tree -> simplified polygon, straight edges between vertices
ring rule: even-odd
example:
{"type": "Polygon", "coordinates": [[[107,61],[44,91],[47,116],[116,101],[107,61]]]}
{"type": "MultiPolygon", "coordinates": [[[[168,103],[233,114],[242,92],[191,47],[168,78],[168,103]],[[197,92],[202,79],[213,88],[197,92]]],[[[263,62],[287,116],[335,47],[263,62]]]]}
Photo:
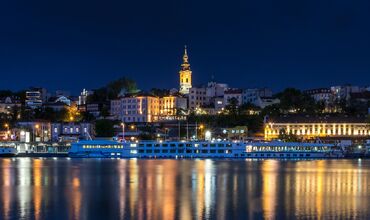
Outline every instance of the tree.
{"type": "Polygon", "coordinates": [[[115,121],[104,119],[100,120],[97,120],[95,124],[95,129],[97,138],[98,137],[113,137],[114,133],[114,129],[115,121]]]}
{"type": "Polygon", "coordinates": [[[277,94],[277,96],[280,100],[280,104],[279,105],[280,109],[280,113],[306,113],[310,114],[315,113],[315,102],[313,98],[308,95],[303,93],[299,90],[294,88],[288,88],[283,91],[282,92],[277,94]]]}
{"type": "Polygon", "coordinates": [[[112,81],[105,86],[102,87],[94,90],[94,93],[87,98],[87,102],[89,103],[98,102],[102,102],[113,99],[116,99],[121,92],[122,91],[124,91],[128,93],[134,93],[138,91],[136,84],[136,82],[132,80],[125,77],[122,77],[118,79],[113,81],[112,81]]]}
{"type": "Polygon", "coordinates": [[[239,104],[237,99],[235,97],[228,99],[228,105],[225,106],[225,108],[228,112],[229,114],[234,116],[238,115],[238,104],[239,104]]]}
{"type": "Polygon", "coordinates": [[[261,111],[261,108],[251,103],[244,103],[246,104],[242,104],[239,108],[239,114],[244,115],[250,115],[252,111],[253,112],[257,112],[261,111]]]}

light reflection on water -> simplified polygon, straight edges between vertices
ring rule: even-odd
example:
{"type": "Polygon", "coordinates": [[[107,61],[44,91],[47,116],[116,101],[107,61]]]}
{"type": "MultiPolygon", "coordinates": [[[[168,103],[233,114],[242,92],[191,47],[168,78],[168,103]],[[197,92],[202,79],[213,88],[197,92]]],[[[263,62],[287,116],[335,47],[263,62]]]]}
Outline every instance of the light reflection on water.
{"type": "Polygon", "coordinates": [[[158,160],[60,159],[2,158],[0,162],[0,219],[133,219],[214,219],[248,219],[265,218],[269,219],[306,218],[370,218],[370,160],[338,160],[288,161],[266,160],[261,161],[189,160],[158,160]]]}

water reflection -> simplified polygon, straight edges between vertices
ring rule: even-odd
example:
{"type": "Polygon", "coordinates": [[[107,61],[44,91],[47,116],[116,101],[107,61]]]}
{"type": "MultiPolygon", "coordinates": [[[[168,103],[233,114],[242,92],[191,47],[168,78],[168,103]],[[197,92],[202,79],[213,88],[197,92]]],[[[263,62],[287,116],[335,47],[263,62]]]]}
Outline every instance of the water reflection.
{"type": "Polygon", "coordinates": [[[370,180],[370,160],[356,160],[278,161],[274,160],[256,161],[187,160],[110,160],[78,159],[74,160],[62,159],[37,159],[25,158],[9,159],[0,159],[0,219],[16,219],[20,218],[43,219],[189,219],[210,219],[216,217],[220,219],[291,218],[370,218],[370,188],[368,184],[370,180]]]}

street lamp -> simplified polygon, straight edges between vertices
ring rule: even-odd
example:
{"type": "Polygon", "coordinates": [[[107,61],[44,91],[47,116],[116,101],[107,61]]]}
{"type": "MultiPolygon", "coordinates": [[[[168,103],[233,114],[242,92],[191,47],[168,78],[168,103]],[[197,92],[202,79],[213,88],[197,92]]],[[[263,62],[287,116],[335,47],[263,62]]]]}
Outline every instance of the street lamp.
{"type": "Polygon", "coordinates": [[[202,137],[202,132],[205,126],[203,125],[205,124],[201,124],[199,127],[200,131],[200,140],[202,137]]]}
{"type": "Polygon", "coordinates": [[[39,124],[37,124],[34,126],[33,133],[33,141],[36,142],[37,132],[37,131],[39,128],[40,127],[39,124]]]}
{"type": "Polygon", "coordinates": [[[121,125],[122,127],[122,140],[124,143],[125,137],[125,125],[122,121],[121,125]]]}

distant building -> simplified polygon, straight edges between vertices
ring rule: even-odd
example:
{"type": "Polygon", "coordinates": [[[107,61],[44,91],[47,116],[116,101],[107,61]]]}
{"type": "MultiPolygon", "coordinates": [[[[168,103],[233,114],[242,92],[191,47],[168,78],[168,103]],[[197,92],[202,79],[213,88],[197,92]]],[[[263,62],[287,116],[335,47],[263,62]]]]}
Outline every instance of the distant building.
{"type": "Polygon", "coordinates": [[[312,89],[304,91],[304,93],[312,97],[315,101],[316,102],[323,102],[327,104],[333,100],[333,94],[331,89],[329,88],[318,88],[316,89],[312,89]]]}
{"type": "Polygon", "coordinates": [[[105,110],[108,114],[110,109],[110,103],[112,102],[95,102],[93,103],[88,103],[85,105],[83,105],[87,107],[85,108],[87,109],[83,110],[80,108],[82,106],[78,106],[78,109],[83,112],[84,111],[85,111],[92,115],[96,118],[100,117],[105,110]]]}
{"type": "Polygon", "coordinates": [[[12,113],[12,109],[16,107],[19,108],[21,107],[21,102],[19,97],[14,97],[14,96],[12,97],[7,97],[0,99],[0,113],[8,114],[12,113]]]}
{"type": "Polygon", "coordinates": [[[88,96],[93,94],[93,91],[89,91],[85,89],[83,89],[83,90],[78,98],[78,104],[79,106],[84,105],[88,104],[87,103],[87,98],[88,96]]]}
{"type": "Polygon", "coordinates": [[[264,108],[269,105],[279,103],[279,100],[272,97],[272,93],[271,89],[267,88],[255,88],[251,89],[244,89],[242,95],[242,104],[246,104],[248,103],[252,104],[261,108],[264,108]]]}
{"type": "Polygon", "coordinates": [[[92,123],[52,123],[51,126],[51,137],[52,141],[56,142],[67,141],[72,141],[85,140],[93,138],[95,133],[94,126],[92,123]]]}
{"type": "Polygon", "coordinates": [[[358,139],[368,138],[370,134],[370,128],[368,124],[365,117],[349,117],[343,116],[339,117],[337,116],[329,117],[303,116],[299,116],[284,116],[272,118],[265,121],[264,128],[265,139],[269,140],[271,139],[275,139],[279,137],[280,132],[284,132],[287,134],[292,134],[296,135],[301,138],[306,139],[324,138],[337,139],[358,139]]]}
{"type": "Polygon", "coordinates": [[[349,98],[350,93],[358,93],[362,91],[362,89],[358,86],[346,85],[342,85],[344,86],[333,86],[330,88],[334,97],[334,99],[341,100],[348,100],[349,98]]]}
{"type": "Polygon", "coordinates": [[[21,121],[16,123],[16,127],[19,128],[20,132],[20,136],[21,142],[25,142],[24,137],[24,133],[28,133],[29,135],[29,141],[34,142],[46,142],[50,141],[51,129],[51,125],[49,121],[41,120],[36,120],[34,121],[21,121]]]}
{"type": "Polygon", "coordinates": [[[57,101],[59,102],[49,102],[45,104],[44,103],[44,108],[49,108],[53,110],[54,111],[60,111],[65,109],[69,107],[68,105],[63,102],[57,101]]]}
{"type": "Polygon", "coordinates": [[[245,140],[248,136],[248,128],[245,126],[235,126],[237,127],[227,128],[223,129],[222,133],[226,136],[228,140],[245,140]]]}
{"type": "Polygon", "coordinates": [[[70,99],[64,96],[55,96],[57,97],[52,97],[47,100],[49,101],[44,104],[45,109],[46,108],[50,108],[54,110],[55,111],[60,111],[71,106],[72,102],[70,99]]]}
{"type": "Polygon", "coordinates": [[[214,82],[213,79],[210,83],[209,81],[206,88],[206,97],[211,98],[216,97],[220,97],[224,96],[225,91],[228,89],[228,85],[224,83],[220,83],[214,82]]]}
{"type": "Polygon", "coordinates": [[[188,96],[189,100],[189,108],[193,110],[197,108],[202,107],[207,104],[206,93],[206,88],[200,87],[200,88],[194,87],[189,90],[190,92],[188,96]]]}
{"type": "Polygon", "coordinates": [[[26,98],[25,103],[26,107],[32,108],[33,109],[42,107],[43,103],[47,100],[47,93],[46,89],[40,88],[31,88],[30,90],[26,91],[26,98]]]}
{"type": "Polygon", "coordinates": [[[255,103],[254,104],[259,107],[263,109],[264,108],[271,105],[275,104],[279,104],[280,102],[281,101],[277,98],[269,97],[259,97],[255,103]]]}
{"type": "Polygon", "coordinates": [[[242,99],[243,101],[242,97],[243,91],[242,89],[227,89],[229,90],[225,91],[224,96],[224,101],[225,105],[229,105],[230,104],[230,100],[232,99],[236,99],[237,101],[237,105],[242,105],[242,99]]]}

